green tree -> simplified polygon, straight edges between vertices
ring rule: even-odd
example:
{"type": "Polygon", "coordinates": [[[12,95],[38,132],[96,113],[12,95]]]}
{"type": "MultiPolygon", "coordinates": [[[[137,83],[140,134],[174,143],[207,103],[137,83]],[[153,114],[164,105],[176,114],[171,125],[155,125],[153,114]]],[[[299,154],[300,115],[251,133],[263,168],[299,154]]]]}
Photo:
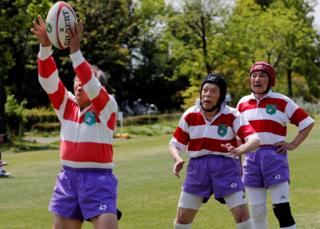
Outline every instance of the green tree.
{"type": "Polygon", "coordinates": [[[186,106],[193,104],[198,95],[199,86],[204,75],[212,71],[221,71],[220,67],[223,61],[221,57],[223,53],[223,45],[222,47],[224,22],[227,15],[226,7],[223,3],[223,1],[215,0],[186,0],[181,4],[181,8],[172,10],[167,19],[167,39],[170,43],[170,54],[175,67],[174,68],[174,74],[176,78],[183,77],[188,77],[190,86],[183,94],[186,106]]]}
{"type": "MultiPolygon", "coordinates": [[[[260,5],[251,0],[238,0],[227,27],[226,39],[230,47],[230,62],[234,61],[242,69],[234,75],[233,83],[242,85],[241,78],[248,74],[248,70],[251,64],[257,60],[265,60],[272,64],[276,69],[278,78],[276,88],[282,92],[287,94],[293,96],[293,76],[297,75],[302,75],[307,79],[308,85],[314,84],[314,78],[310,79],[309,73],[314,76],[319,70],[316,64],[318,44],[319,38],[315,30],[312,26],[312,19],[309,15],[311,8],[307,2],[299,1],[278,1],[274,0],[267,5],[260,5]]],[[[237,98],[246,93],[240,86],[237,91],[233,88],[237,98]]],[[[306,88],[302,94],[306,99],[311,99],[310,89],[306,88]]],[[[320,90],[313,86],[313,92],[320,90]]],[[[301,94],[296,94],[295,96],[301,96],[301,94]]]]}
{"type": "Polygon", "coordinates": [[[109,84],[111,88],[107,88],[111,93],[115,93],[120,100],[127,96],[128,90],[122,90],[130,87],[131,54],[131,50],[135,45],[138,33],[136,22],[137,20],[134,13],[133,1],[129,0],[79,0],[71,2],[80,19],[84,22],[84,31],[81,49],[90,63],[98,66],[110,76],[109,84]]]}
{"type": "Polygon", "coordinates": [[[24,82],[32,82],[33,73],[36,77],[36,70],[30,65],[31,55],[31,47],[29,42],[30,36],[29,30],[31,25],[32,19],[31,12],[38,13],[49,6],[47,1],[25,1],[21,0],[17,1],[11,1],[3,0],[1,1],[0,20],[0,46],[1,50],[0,55],[0,127],[0,133],[5,132],[6,124],[5,118],[4,105],[6,102],[6,92],[9,88],[15,94],[18,101],[22,101],[25,95],[29,93],[32,95],[33,88],[32,87],[32,83],[21,83],[24,82]]]}

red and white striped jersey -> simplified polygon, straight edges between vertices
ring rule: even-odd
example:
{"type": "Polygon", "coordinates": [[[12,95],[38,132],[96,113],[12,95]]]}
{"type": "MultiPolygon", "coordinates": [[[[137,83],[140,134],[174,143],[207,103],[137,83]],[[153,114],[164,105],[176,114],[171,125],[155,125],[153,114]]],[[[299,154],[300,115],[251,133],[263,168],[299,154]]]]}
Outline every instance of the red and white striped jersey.
{"type": "Polygon", "coordinates": [[[238,111],[244,115],[245,117],[251,124],[257,133],[260,139],[260,145],[272,145],[280,141],[284,141],[286,137],[287,133],[287,123],[289,122],[297,126],[300,132],[302,130],[314,122],[314,121],[308,114],[289,98],[279,93],[275,93],[270,90],[262,99],[258,100],[255,98],[253,94],[245,96],[239,101],[237,107],[238,111]]]}
{"type": "Polygon", "coordinates": [[[258,138],[249,122],[235,109],[222,104],[219,112],[214,116],[213,120],[209,122],[204,116],[199,105],[195,105],[187,110],[183,115],[171,139],[169,144],[176,147],[181,152],[186,151],[187,150],[189,157],[194,158],[209,154],[222,155],[228,157],[232,157],[228,151],[220,146],[223,144],[229,143],[236,147],[238,146],[237,137],[241,139],[242,142],[246,142],[249,138],[258,138]]]}
{"type": "Polygon", "coordinates": [[[58,71],[54,60],[51,54],[51,47],[40,47],[40,51],[38,57],[38,77],[41,85],[48,95],[61,124],[60,135],[60,158],[63,165],[75,168],[107,168],[109,169],[114,167],[112,142],[116,121],[117,104],[115,100],[101,85],[92,71],[89,63],[85,60],[80,51],[70,55],[75,72],[82,84],[91,101],[91,105],[81,112],[74,95],[66,89],[58,76],[58,71]]]}

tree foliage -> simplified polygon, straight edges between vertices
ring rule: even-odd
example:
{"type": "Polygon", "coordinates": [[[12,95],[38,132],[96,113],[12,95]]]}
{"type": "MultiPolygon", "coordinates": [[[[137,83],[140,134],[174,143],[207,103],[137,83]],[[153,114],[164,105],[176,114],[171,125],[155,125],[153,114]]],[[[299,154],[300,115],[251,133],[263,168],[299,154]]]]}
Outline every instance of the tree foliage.
{"type": "MultiPolygon", "coordinates": [[[[233,58],[238,66],[243,66],[238,77],[240,77],[240,74],[245,76],[251,64],[257,60],[264,60],[269,62],[276,68],[277,74],[277,84],[276,89],[290,96],[300,96],[299,94],[293,95],[293,86],[299,86],[294,83],[296,76],[303,75],[308,79],[307,84],[311,86],[313,91],[308,88],[303,92],[304,97],[311,100],[314,93],[319,94],[319,88],[314,87],[313,79],[319,82],[319,76],[312,79],[308,76],[311,72],[318,74],[319,69],[316,63],[318,57],[316,51],[319,46],[319,37],[312,26],[312,18],[309,17],[310,13],[310,8],[304,1],[272,1],[267,7],[259,5],[250,0],[241,0],[236,2],[235,8],[228,24],[228,29],[227,40],[231,43],[233,58]]],[[[244,92],[240,90],[238,97],[244,92]]],[[[242,81],[235,79],[235,83],[242,81]]]]}

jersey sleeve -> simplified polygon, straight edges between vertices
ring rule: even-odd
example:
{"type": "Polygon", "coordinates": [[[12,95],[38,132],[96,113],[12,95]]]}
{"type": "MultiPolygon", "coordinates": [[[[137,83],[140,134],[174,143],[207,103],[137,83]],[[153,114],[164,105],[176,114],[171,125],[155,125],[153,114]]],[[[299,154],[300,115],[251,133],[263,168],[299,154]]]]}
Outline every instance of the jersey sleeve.
{"type": "Polygon", "coordinates": [[[70,55],[75,72],[82,84],[84,89],[96,110],[100,118],[110,129],[114,130],[116,121],[117,108],[117,104],[115,99],[110,95],[108,93],[104,87],[100,84],[99,80],[95,77],[94,73],[91,68],[90,64],[86,61],[82,54],[80,50],[70,55]]]}
{"type": "Polygon", "coordinates": [[[44,47],[40,46],[40,50],[38,56],[38,79],[40,84],[47,94],[54,109],[60,121],[61,121],[64,112],[67,99],[71,94],[67,92],[65,87],[60,79],[58,75],[58,71],[54,60],[52,56],[51,47],[44,47]]]}
{"type": "Polygon", "coordinates": [[[190,138],[188,129],[188,124],[186,120],[185,119],[185,115],[183,115],[183,116],[180,120],[178,125],[169,143],[169,145],[176,147],[180,152],[182,152],[186,151],[190,138]]]}
{"type": "Polygon", "coordinates": [[[285,98],[289,101],[288,102],[285,112],[287,116],[291,123],[297,126],[299,130],[300,131],[312,124],[314,121],[302,108],[298,106],[295,102],[288,98],[285,98]]]}
{"type": "Polygon", "coordinates": [[[233,125],[234,130],[237,135],[237,136],[241,141],[242,143],[246,142],[250,139],[258,139],[258,136],[248,120],[241,114],[238,111],[234,120],[233,125]]]}

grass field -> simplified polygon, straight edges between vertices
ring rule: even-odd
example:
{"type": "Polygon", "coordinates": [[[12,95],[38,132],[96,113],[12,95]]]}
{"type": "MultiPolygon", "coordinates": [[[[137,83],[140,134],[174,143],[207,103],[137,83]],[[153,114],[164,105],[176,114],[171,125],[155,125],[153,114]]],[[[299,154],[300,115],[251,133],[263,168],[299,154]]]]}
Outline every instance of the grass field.
{"type": "MultiPolygon", "coordinates": [[[[119,181],[119,200],[118,205],[124,215],[119,224],[121,229],[163,229],[172,228],[172,222],[174,217],[184,175],[179,179],[171,174],[173,162],[170,157],[167,149],[167,145],[170,135],[154,137],[138,137],[128,140],[116,140],[114,146],[116,166],[114,172],[117,176],[119,181]]],[[[51,228],[52,217],[47,208],[56,177],[60,168],[58,150],[42,150],[19,153],[3,153],[3,157],[8,163],[6,169],[13,174],[12,178],[0,178],[0,229],[18,228],[29,229],[38,229],[51,228]]],[[[299,229],[320,229],[320,145],[319,141],[320,135],[319,119],[311,135],[298,150],[290,152],[291,178],[291,202],[293,214],[299,229]]],[[[199,229],[228,229],[235,228],[232,217],[227,207],[212,199],[200,209],[192,228],[199,229]]],[[[277,223],[270,207],[271,203],[269,201],[268,218],[270,229],[279,228],[277,223]]],[[[85,223],[83,228],[91,228],[91,223],[85,223]]],[[[289,129],[289,133],[292,137],[296,133],[289,129]]]]}

